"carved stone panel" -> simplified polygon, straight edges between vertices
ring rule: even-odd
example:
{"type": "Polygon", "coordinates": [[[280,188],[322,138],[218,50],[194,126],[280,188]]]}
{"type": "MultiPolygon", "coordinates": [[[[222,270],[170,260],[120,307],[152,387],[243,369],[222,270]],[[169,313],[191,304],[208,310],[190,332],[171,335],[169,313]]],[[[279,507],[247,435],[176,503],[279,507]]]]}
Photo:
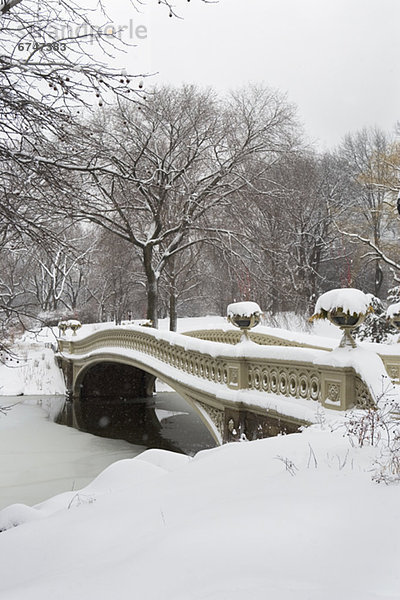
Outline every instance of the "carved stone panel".
{"type": "Polygon", "coordinates": [[[239,371],[238,367],[234,367],[230,366],[228,368],[228,385],[229,387],[234,389],[239,387],[239,371]]]}
{"type": "Polygon", "coordinates": [[[343,407],[344,403],[344,382],[339,379],[331,379],[325,378],[323,385],[323,392],[322,403],[328,408],[332,408],[339,409],[343,407]]]}
{"type": "Polygon", "coordinates": [[[209,417],[213,424],[216,428],[222,439],[224,438],[224,411],[220,409],[211,406],[197,400],[195,402],[209,417]]]}
{"type": "Polygon", "coordinates": [[[385,360],[385,364],[386,370],[390,378],[394,380],[400,380],[400,364],[392,362],[386,361],[385,360]]]}
{"type": "Polygon", "coordinates": [[[364,408],[368,408],[374,405],[374,402],[372,398],[368,388],[364,382],[357,376],[355,378],[355,394],[356,398],[355,403],[357,407],[364,408]]]}

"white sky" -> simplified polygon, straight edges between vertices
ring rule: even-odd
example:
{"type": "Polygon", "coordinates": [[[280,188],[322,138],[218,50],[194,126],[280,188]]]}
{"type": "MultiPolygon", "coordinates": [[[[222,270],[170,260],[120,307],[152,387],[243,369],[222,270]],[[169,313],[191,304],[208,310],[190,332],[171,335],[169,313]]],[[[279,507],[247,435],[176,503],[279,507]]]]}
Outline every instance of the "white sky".
{"type": "MultiPolygon", "coordinates": [[[[400,117],[400,0],[219,0],[218,4],[205,5],[199,0],[175,0],[177,11],[183,16],[182,20],[169,18],[167,9],[153,0],[147,0],[148,7],[141,13],[136,13],[127,0],[104,0],[117,26],[146,25],[148,32],[146,40],[136,40],[139,44],[122,59],[130,73],[145,70],[159,73],[153,80],[177,84],[189,82],[224,90],[242,86],[249,82],[261,82],[287,93],[289,100],[298,106],[300,119],[309,137],[323,148],[337,144],[346,132],[376,125],[390,132],[400,117]]],[[[123,40],[130,38],[126,30],[123,40]]]]}

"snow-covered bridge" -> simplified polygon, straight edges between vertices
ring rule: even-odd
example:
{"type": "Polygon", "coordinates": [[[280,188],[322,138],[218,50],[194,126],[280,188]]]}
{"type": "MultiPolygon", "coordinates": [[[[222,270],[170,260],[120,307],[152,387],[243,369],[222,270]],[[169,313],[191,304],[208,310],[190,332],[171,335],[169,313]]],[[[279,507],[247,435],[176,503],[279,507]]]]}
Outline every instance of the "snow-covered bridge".
{"type": "MultiPolygon", "coordinates": [[[[362,362],[365,374],[371,366],[381,372],[384,364],[377,354],[369,352],[367,358],[358,354],[367,351],[342,349],[333,352],[331,348],[291,336],[274,335],[273,330],[250,334],[251,342],[240,342],[240,331],[229,329],[192,331],[184,334],[161,331],[146,327],[129,325],[104,329],[85,335],[62,337],[59,341],[59,359],[66,378],[70,400],[66,409],[70,423],[82,429],[87,429],[90,415],[85,409],[86,398],[99,399],[107,395],[120,399],[125,394],[144,397],[153,395],[155,377],[163,380],[196,408],[208,428],[219,443],[230,440],[244,432],[249,439],[271,436],[282,430],[290,432],[319,418],[320,406],[342,411],[356,405],[365,405],[371,401],[371,384],[357,365],[362,362]]],[[[385,363],[391,371],[391,378],[399,376],[399,356],[390,356],[386,351],[385,363]]]]}

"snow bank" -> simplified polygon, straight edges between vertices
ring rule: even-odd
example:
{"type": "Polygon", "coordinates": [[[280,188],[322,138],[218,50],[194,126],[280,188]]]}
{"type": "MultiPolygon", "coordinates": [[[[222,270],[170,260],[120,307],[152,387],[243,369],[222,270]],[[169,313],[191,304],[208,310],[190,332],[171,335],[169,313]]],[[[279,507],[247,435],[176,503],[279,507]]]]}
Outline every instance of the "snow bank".
{"type": "MultiPolygon", "coordinates": [[[[58,497],[29,510],[16,506],[0,514],[3,524],[17,517],[24,523],[0,534],[1,571],[0,594],[3,599],[46,600],[108,600],[112,597],[125,600],[135,597],[145,600],[264,600],[268,596],[281,600],[336,600],[341,597],[356,600],[381,600],[399,597],[400,574],[396,566],[400,525],[398,518],[398,487],[372,484],[369,469],[376,452],[369,448],[352,448],[340,430],[335,433],[312,428],[303,433],[240,444],[232,444],[203,452],[170,470],[139,457],[108,468],[92,487],[88,486],[72,496],[58,497]]],[[[175,459],[155,453],[152,458],[170,467],[175,459]]]]}
{"type": "Polygon", "coordinates": [[[13,504],[0,511],[0,532],[28,522],[49,516],[61,510],[69,509],[82,503],[90,503],[96,500],[101,496],[122,491],[132,491],[132,486],[138,489],[146,483],[186,466],[193,459],[185,455],[158,449],[153,449],[142,452],[136,459],[130,458],[118,460],[107,467],[92,481],[82,489],[64,492],[38,504],[34,508],[23,504],[13,504]]]}
{"type": "Polygon", "coordinates": [[[0,513],[0,532],[2,532],[25,523],[42,518],[46,515],[34,508],[21,504],[15,504],[3,509],[0,513]]]}

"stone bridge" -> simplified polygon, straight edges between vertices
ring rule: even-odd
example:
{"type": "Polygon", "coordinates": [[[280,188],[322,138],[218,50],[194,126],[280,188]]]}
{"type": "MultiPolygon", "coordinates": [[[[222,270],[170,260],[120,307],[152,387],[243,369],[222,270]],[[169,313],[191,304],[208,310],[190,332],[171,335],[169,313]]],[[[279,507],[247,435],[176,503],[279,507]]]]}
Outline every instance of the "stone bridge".
{"type": "MultiPolygon", "coordinates": [[[[218,443],[231,441],[245,434],[248,439],[267,437],[282,432],[295,432],[299,427],[316,421],[322,406],[332,410],[343,411],[355,405],[365,406],[372,402],[369,388],[351,366],[335,366],[331,365],[329,348],[295,341],[274,335],[254,332],[250,334],[251,342],[239,343],[241,332],[233,329],[196,331],[183,334],[161,331],[145,327],[128,325],[99,330],[86,336],[82,332],[77,336],[59,338],[58,358],[67,382],[68,398],[64,414],[64,422],[83,430],[89,430],[97,419],[101,422],[101,404],[107,397],[125,400],[152,396],[155,378],[163,380],[194,407],[218,443]]],[[[398,378],[400,371],[400,356],[386,356],[384,361],[393,378],[398,378]]],[[[132,427],[144,428],[149,426],[139,408],[132,427]]]]}

